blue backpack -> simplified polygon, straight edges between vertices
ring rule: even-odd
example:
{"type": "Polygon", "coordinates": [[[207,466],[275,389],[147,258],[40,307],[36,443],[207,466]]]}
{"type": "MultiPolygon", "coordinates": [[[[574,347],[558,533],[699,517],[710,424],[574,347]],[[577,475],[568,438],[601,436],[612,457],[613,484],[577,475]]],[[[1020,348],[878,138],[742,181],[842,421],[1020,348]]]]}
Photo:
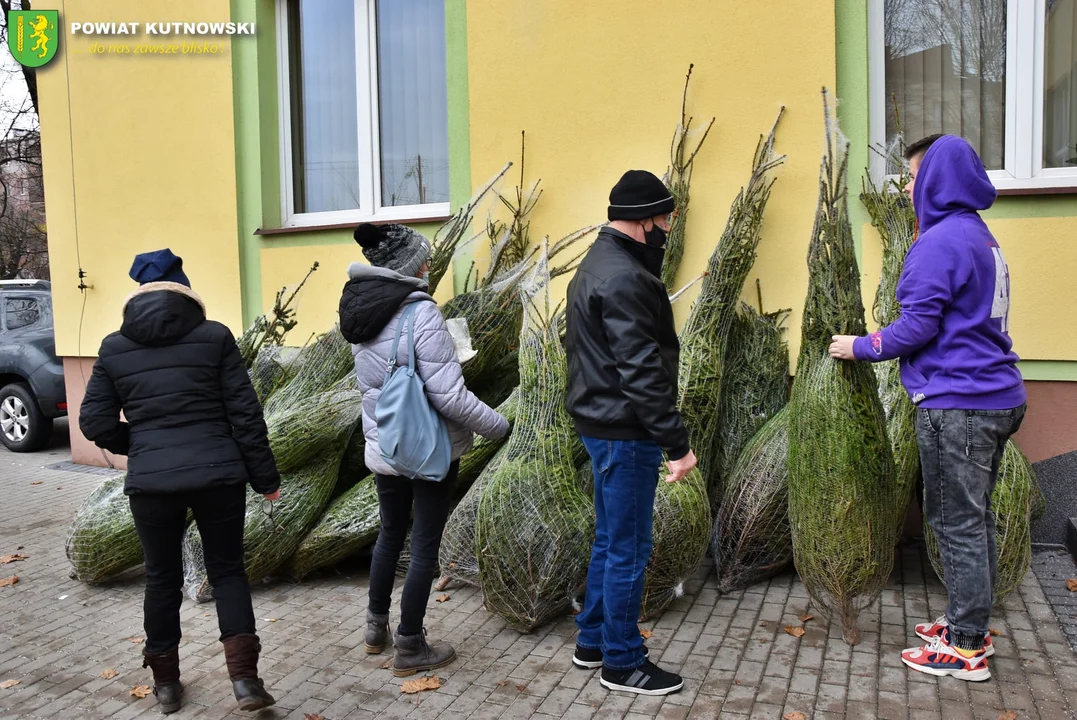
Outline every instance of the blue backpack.
{"type": "Polygon", "coordinates": [[[424,383],[416,371],[414,328],[417,303],[412,303],[402,312],[388,363],[387,374],[374,411],[381,457],[393,470],[403,477],[433,481],[442,481],[450,471],[452,445],[448,429],[442,417],[430,404],[425,392],[424,383]],[[398,350],[405,322],[408,326],[408,365],[397,366],[398,350]]]}

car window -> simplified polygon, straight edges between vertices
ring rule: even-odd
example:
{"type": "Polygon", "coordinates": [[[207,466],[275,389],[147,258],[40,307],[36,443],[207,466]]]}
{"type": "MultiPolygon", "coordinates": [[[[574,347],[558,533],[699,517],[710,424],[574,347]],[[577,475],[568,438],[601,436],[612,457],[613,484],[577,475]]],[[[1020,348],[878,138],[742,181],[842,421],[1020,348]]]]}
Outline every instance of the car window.
{"type": "Polygon", "coordinates": [[[14,330],[36,324],[41,317],[41,309],[37,300],[32,298],[12,297],[4,300],[5,323],[7,330],[14,330]]]}

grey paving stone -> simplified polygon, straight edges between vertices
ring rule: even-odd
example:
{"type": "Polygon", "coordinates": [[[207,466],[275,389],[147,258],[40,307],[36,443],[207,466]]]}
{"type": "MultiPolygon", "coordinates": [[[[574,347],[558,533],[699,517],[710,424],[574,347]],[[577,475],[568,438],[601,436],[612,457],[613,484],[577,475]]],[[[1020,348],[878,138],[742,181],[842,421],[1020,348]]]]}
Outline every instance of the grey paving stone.
{"type": "MultiPolygon", "coordinates": [[[[909,623],[936,617],[945,606],[945,593],[916,544],[910,543],[898,551],[893,574],[879,601],[861,612],[862,644],[849,648],[820,609],[811,607],[805,587],[789,572],[742,592],[719,595],[711,566],[705,562],[686,584],[686,593],[662,616],[642,625],[656,632],[648,642],[658,663],[685,676],[685,690],[667,698],[642,698],[609,692],[599,684],[598,673],[571,667],[576,627],[569,616],[523,637],[483,609],[481,593],[476,588],[452,587],[449,602],[431,607],[426,622],[432,638],[450,640],[458,651],[458,662],[439,671],[442,689],[417,696],[401,696],[401,681],[379,666],[392,655],[366,656],[362,643],[367,574],[361,561],[298,585],[273,583],[255,586],[253,593],[263,645],[262,674],[280,701],[277,719],[318,713],[330,720],[392,718],[550,719],[640,718],[777,718],[788,712],[803,712],[808,718],[996,718],[1007,708],[1022,718],[1072,718],[1077,702],[1077,661],[1062,613],[1077,612],[1077,603],[1050,573],[1077,575],[1077,570],[1037,554],[1034,570],[991,620],[999,631],[990,683],[973,684],[926,676],[903,668],[896,653],[916,642],[909,623]],[[784,633],[785,625],[804,625],[808,632],[799,640],[784,633]],[[798,619],[806,610],[816,617],[805,624],[798,619]]],[[[103,476],[45,468],[67,459],[56,455],[47,461],[0,452],[11,511],[0,516],[0,555],[22,546],[29,559],[12,567],[22,582],[0,590],[0,681],[17,678],[22,684],[0,693],[0,716],[39,720],[68,717],[113,720],[160,717],[151,699],[136,701],[127,694],[131,686],[151,681],[131,636],[141,635],[142,578],[138,573],[102,587],[86,587],[68,579],[62,542],[72,513],[103,476]],[[111,681],[97,677],[106,666],[120,673],[111,681]]],[[[188,690],[184,717],[212,720],[237,719],[212,606],[183,601],[182,667],[188,690]]]]}

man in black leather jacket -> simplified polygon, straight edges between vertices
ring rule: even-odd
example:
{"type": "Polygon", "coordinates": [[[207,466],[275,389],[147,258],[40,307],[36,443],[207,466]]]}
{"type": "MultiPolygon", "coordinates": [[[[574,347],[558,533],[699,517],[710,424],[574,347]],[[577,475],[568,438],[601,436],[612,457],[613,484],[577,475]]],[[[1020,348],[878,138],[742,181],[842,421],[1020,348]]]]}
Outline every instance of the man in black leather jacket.
{"type": "Polygon", "coordinates": [[[660,275],[666,238],[674,209],[674,199],[661,180],[647,171],[628,171],[610,192],[609,225],[603,228],[569,287],[566,346],[569,366],[567,409],[592,459],[597,523],[583,611],[576,617],[580,631],[573,663],[582,668],[602,668],[601,682],[606,688],[646,695],[665,695],[681,690],[682,678],[650,664],[637,624],[642,596],[644,573],[651,552],[653,505],[664,452],[669,459],[667,483],[680,481],[696,464],[687,431],[676,407],[679,346],[671,305],[660,275]]]}

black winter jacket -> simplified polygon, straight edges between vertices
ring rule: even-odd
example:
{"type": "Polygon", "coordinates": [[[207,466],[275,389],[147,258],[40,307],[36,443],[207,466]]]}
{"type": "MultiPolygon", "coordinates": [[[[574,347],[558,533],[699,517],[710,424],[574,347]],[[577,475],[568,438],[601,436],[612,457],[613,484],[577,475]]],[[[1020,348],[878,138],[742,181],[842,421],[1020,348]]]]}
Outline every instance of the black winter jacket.
{"type": "Polygon", "coordinates": [[[85,437],[112,453],[128,456],[126,494],[181,492],[247,482],[261,495],[278,490],[281,480],[270,448],[263,414],[232,333],[223,325],[206,319],[204,304],[190,288],[172,283],[149,283],[127,299],[121,330],[104,338],[80,409],[79,426],[85,437]]]}
{"type": "Polygon", "coordinates": [[[672,308],[660,275],[663,253],[608,227],[603,228],[568,287],[566,351],[568,356],[569,382],[566,405],[580,435],[609,440],[653,440],[664,449],[671,460],[679,460],[690,452],[689,436],[676,407],[679,349],[672,308]]]}

